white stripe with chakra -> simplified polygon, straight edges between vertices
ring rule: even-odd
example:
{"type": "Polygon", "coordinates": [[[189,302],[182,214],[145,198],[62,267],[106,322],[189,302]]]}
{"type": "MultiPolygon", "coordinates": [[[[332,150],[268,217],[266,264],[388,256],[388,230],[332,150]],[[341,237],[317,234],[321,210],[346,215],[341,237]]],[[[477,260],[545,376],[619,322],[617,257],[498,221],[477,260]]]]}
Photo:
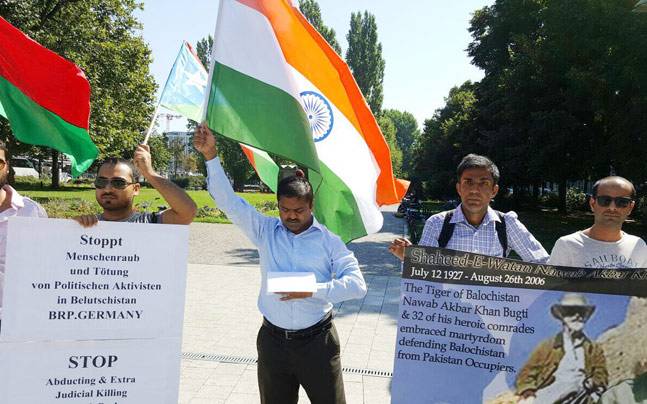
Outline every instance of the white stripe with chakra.
{"type": "MultiPolygon", "coordinates": [[[[352,124],[333,103],[329,102],[334,119],[334,123],[331,133],[324,139],[315,143],[319,160],[334,172],[346,185],[352,192],[361,215],[367,233],[374,233],[381,229],[383,222],[383,217],[376,202],[377,180],[380,173],[380,169],[371,151],[363,138],[352,124]]],[[[326,96],[297,70],[292,68],[294,76],[301,92],[311,91],[326,96]]]]}

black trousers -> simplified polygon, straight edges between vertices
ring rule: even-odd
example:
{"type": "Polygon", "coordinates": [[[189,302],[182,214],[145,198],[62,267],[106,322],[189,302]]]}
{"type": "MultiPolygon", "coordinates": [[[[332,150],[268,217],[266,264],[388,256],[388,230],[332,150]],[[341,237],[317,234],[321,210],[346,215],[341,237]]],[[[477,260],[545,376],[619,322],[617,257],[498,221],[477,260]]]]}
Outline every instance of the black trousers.
{"type": "Polygon", "coordinates": [[[281,336],[271,333],[264,325],[260,328],[257,338],[258,362],[258,380],[261,400],[261,404],[297,404],[299,385],[303,386],[312,404],[346,404],[341,370],[339,337],[333,323],[331,328],[316,335],[302,339],[292,339],[288,340],[281,336]]]}

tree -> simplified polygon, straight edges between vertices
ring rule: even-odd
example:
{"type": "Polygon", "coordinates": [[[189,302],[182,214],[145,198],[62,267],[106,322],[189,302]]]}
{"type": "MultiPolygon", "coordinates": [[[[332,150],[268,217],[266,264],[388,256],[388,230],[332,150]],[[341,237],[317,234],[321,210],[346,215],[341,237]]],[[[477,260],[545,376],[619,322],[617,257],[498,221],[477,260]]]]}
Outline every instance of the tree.
{"type": "Polygon", "coordinates": [[[346,54],[346,61],[357,83],[373,113],[376,116],[380,114],[383,100],[383,85],[385,62],[382,56],[382,46],[378,41],[377,26],[374,15],[365,11],[363,15],[359,12],[351,14],[350,29],[347,35],[348,47],[346,54]]]}
{"type": "Polygon", "coordinates": [[[159,172],[166,172],[168,169],[169,163],[172,157],[171,152],[164,137],[162,136],[151,136],[149,139],[148,144],[151,150],[152,164],[154,169],[159,172]]]}
{"type": "Polygon", "coordinates": [[[174,138],[168,141],[168,149],[170,153],[172,160],[173,164],[172,165],[173,177],[177,177],[179,168],[181,168],[181,164],[182,158],[185,153],[186,146],[183,140],[179,138],[174,138]]]}
{"type": "Polygon", "coordinates": [[[395,125],[397,145],[402,152],[402,173],[406,176],[410,178],[413,174],[412,170],[413,166],[414,153],[413,144],[418,140],[420,133],[417,121],[413,115],[409,112],[392,109],[383,110],[383,115],[388,117],[393,123],[395,125]]]}
{"type": "Polygon", "coordinates": [[[181,155],[180,162],[181,166],[184,172],[189,173],[196,173],[198,170],[198,160],[196,154],[187,152],[181,155]]]}
{"type": "Polygon", "coordinates": [[[380,115],[377,120],[383,135],[389,147],[391,156],[391,161],[394,175],[397,177],[402,175],[402,160],[403,154],[397,143],[396,134],[396,127],[391,119],[388,116],[380,115]]]}
{"type": "MultiPolygon", "coordinates": [[[[138,31],[142,27],[133,14],[143,6],[134,0],[59,0],[55,1],[8,1],[0,2],[0,15],[39,43],[73,62],[83,69],[91,85],[91,101],[90,134],[99,150],[99,159],[109,156],[131,157],[137,143],[142,140],[142,133],[147,127],[154,108],[155,83],[150,73],[151,52],[138,31]]],[[[58,170],[53,170],[53,186],[58,186],[58,170]]],[[[5,130],[0,136],[6,139],[10,136],[5,130]]],[[[57,152],[54,156],[53,167],[57,162],[57,152]]]]}
{"type": "Polygon", "coordinates": [[[223,166],[233,181],[233,188],[241,192],[244,184],[255,175],[255,172],[251,165],[244,154],[239,144],[231,139],[219,136],[217,141],[219,154],[223,163],[223,166]]]}
{"type": "Polygon", "coordinates": [[[412,180],[417,183],[421,183],[425,194],[437,198],[447,197],[455,195],[454,187],[456,175],[456,167],[464,155],[471,153],[483,153],[487,146],[480,138],[474,125],[475,121],[477,100],[475,93],[477,85],[467,80],[462,86],[452,88],[445,100],[446,105],[436,110],[433,117],[425,121],[424,128],[414,150],[413,173],[412,180]]]}
{"type": "Polygon", "coordinates": [[[320,8],[316,0],[299,0],[299,8],[301,12],[315,29],[319,32],[333,49],[341,56],[341,48],[336,38],[335,30],[326,26],[323,22],[320,8]]]}
{"type": "Polygon", "coordinates": [[[211,61],[211,54],[213,46],[213,39],[212,35],[208,35],[208,36],[198,41],[196,45],[196,52],[200,61],[207,70],[210,69],[211,61]]]}
{"type": "Polygon", "coordinates": [[[561,208],[565,209],[567,181],[592,179],[609,174],[612,167],[620,174],[642,183],[647,177],[647,172],[642,157],[647,151],[647,138],[644,131],[647,113],[647,74],[644,67],[647,62],[647,18],[632,12],[634,1],[576,0],[567,2],[538,0],[523,1],[497,0],[495,4],[477,11],[472,20],[470,30],[474,39],[468,48],[474,64],[485,70],[485,76],[478,87],[478,129],[488,140],[492,154],[513,183],[521,185],[535,185],[547,180],[559,183],[561,208]]]}

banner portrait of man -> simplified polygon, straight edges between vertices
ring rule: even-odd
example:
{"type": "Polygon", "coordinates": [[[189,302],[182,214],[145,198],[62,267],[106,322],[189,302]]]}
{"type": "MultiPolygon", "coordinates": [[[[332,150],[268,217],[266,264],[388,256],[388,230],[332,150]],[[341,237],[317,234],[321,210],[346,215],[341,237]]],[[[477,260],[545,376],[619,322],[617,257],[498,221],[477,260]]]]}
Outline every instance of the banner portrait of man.
{"type": "Polygon", "coordinates": [[[520,403],[585,403],[596,402],[608,383],[608,375],[603,348],[588,338],[584,331],[584,325],[591,317],[595,310],[595,306],[588,304],[585,296],[578,293],[566,293],[558,303],[551,306],[550,312],[562,325],[562,331],[555,336],[545,340],[537,347],[519,373],[516,380],[517,394],[523,397],[520,403]]]}

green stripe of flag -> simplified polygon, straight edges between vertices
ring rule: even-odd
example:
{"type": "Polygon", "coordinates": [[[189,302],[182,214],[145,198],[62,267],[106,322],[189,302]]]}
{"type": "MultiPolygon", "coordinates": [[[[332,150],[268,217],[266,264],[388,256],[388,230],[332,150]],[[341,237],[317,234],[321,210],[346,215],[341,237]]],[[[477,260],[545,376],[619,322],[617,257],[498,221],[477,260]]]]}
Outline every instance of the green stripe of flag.
{"type": "Polygon", "coordinates": [[[224,136],[291,160],[313,169],[318,170],[319,164],[307,119],[299,102],[287,92],[246,75],[219,63],[212,68],[213,74],[207,109],[207,125],[216,132],[224,136]]]}
{"type": "Polygon", "coordinates": [[[361,215],[354,196],[346,184],[331,170],[324,164],[320,162],[321,173],[323,174],[323,182],[321,175],[309,169],[309,179],[315,188],[317,183],[321,183],[315,194],[314,203],[314,213],[318,221],[323,224],[340,237],[346,243],[357,238],[362,237],[367,234],[361,215]]]}
{"type": "Polygon", "coordinates": [[[13,134],[19,140],[26,143],[50,147],[67,154],[72,163],[72,175],[77,176],[88,169],[98,154],[98,150],[89,137],[87,130],[73,125],[65,121],[55,114],[45,109],[33,101],[12,84],[4,78],[0,76],[0,102],[4,108],[5,115],[9,120],[13,134]]]}
{"type": "Polygon", "coordinates": [[[254,158],[254,165],[259,177],[273,192],[277,192],[279,169],[278,165],[274,162],[268,154],[259,150],[253,150],[254,158]]]}

